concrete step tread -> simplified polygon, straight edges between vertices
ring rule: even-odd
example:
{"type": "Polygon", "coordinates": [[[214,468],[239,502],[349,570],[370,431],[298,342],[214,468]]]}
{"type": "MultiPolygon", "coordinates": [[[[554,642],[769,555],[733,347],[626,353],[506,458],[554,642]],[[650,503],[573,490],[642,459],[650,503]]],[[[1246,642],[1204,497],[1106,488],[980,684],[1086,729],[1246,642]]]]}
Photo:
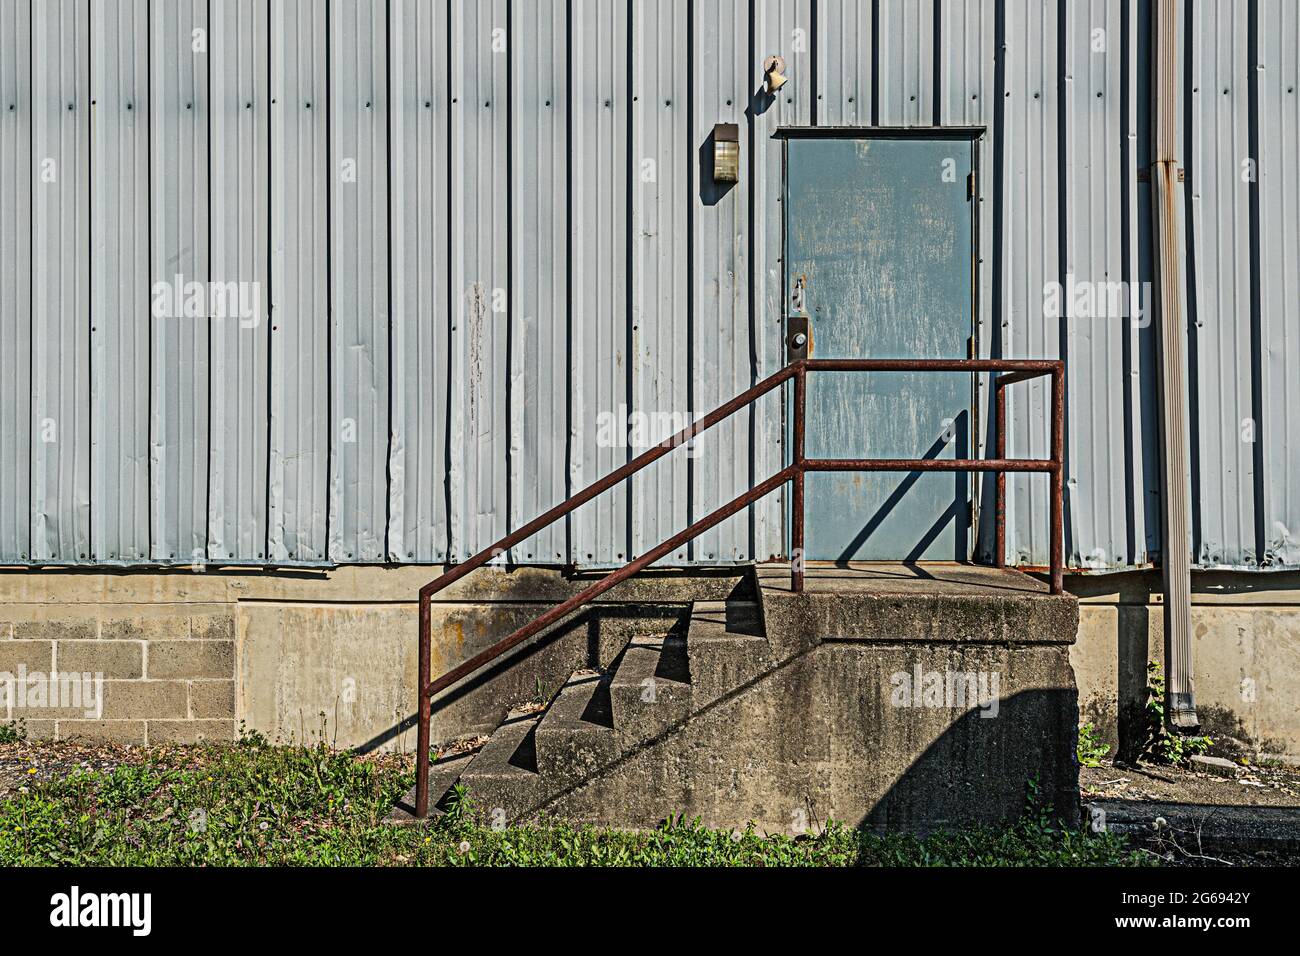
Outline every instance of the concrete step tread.
{"type": "Polygon", "coordinates": [[[534,733],[545,712],[531,708],[517,708],[511,711],[465,770],[461,779],[466,782],[495,778],[536,778],[537,772],[534,733]]]}
{"type": "Polygon", "coordinates": [[[535,733],[537,768],[543,779],[543,788],[549,791],[569,785],[617,758],[620,749],[614,728],[608,678],[592,671],[577,671],[555,696],[535,733]]]}
{"type": "Polygon", "coordinates": [[[688,688],[690,681],[684,636],[671,634],[632,638],[625,649],[615,671],[611,684],[611,690],[616,693],[629,687],[642,688],[650,681],[670,692],[677,688],[688,688]]]}
{"type": "Polygon", "coordinates": [[[593,671],[576,671],[556,695],[538,726],[538,732],[604,729],[612,729],[613,725],[608,693],[609,678],[593,671]]]}
{"type": "Polygon", "coordinates": [[[757,602],[745,601],[696,601],[692,607],[687,639],[688,643],[711,642],[715,641],[733,643],[766,643],[766,636],[763,629],[761,610],[757,602]]]}

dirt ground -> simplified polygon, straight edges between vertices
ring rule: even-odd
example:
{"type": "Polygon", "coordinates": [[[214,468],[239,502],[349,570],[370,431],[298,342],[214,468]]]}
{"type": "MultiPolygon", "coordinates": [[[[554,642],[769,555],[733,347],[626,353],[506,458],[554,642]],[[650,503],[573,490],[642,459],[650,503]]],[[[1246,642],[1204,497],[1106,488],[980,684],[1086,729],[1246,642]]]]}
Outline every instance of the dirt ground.
{"type": "Polygon", "coordinates": [[[1212,805],[1300,807],[1300,769],[1277,766],[1243,766],[1235,779],[1175,767],[1116,765],[1108,763],[1098,768],[1083,767],[1080,773],[1081,796],[1085,802],[1095,798],[1109,798],[1212,805]]]}

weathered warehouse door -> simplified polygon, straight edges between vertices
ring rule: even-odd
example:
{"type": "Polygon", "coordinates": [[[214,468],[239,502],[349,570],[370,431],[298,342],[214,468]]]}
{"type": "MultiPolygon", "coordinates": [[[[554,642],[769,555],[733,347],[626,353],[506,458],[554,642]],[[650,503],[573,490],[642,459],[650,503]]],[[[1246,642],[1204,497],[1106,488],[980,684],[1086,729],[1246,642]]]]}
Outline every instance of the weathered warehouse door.
{"type": "MultiPolygon", "coordinates": [[[[973,329],[974,200],[971,196],[974,143],[968,139],[817,137],[787,139],[785,215],[786,304],[789,316],[805,314],[811,323],[813,358],[966,358],[973,329]]],[[[806,481],[805,555],[811,560],[968,560],[972,551],[971,476],[960,473],[843,473],[808,474],[806,481]]],[[[819,373],[808,376],[805,455],[826,458],[971,458],[973,378],[965,373],[819,373]]]]}

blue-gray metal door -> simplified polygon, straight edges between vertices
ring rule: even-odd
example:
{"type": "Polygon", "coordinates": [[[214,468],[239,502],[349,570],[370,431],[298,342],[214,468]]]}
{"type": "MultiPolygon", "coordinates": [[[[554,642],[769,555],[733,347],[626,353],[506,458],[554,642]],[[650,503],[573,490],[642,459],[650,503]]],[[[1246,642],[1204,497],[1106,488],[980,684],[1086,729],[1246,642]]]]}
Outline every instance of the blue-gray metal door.
{"type": "MultiPolygon", "coordinates": [[[[812,326],[812,358],[966,358],[973,333],[973,144],[969,139],[791,137],[786,154],[785,247],[787,315],[806,314],[812,326]]],[[[805,556],[812,560],[968,560],[972,546],[970,475],[951,472],[809,474],[806,480],[805,556]]],[[[968,458],[972,434],[973,376],[963,373],[819,373],[808,376],[805,455],[823,458],[968,458]]]]}

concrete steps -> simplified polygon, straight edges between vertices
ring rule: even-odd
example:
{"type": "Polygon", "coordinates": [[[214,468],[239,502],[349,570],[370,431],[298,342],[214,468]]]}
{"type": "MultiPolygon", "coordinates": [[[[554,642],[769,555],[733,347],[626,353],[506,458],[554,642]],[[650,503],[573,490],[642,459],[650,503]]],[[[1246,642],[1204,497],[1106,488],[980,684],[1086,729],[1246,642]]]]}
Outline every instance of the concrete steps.
{"type": "Polygon", "coordinates": [[[549,816],[604,825],[651,826],[673,814],[699,815],[710,826],[743,826],[749,820],[770,832],[788,830],[794,820],[833,818],[861,825],[914,829],[1007,819],[1024,808],[1026,780],[1036,780],[1063,816],[1077,818],[1077,775],[1073,739],[1078,708],[1067,653],[1078,626],[1074,599],[1047,595],[1041,583],[1015,572],[966,566],[909,568],[871,566],[810,570],[807,593],[790,593],[788,569],[759,567],[755,574],[757,600],[695,601],[685,627],[674,633],[630,637],[605,672],[576,670],[545,706],[514,709],[474,756],[434,765],[429,796],[436,807],[459,781],[486,823],[502,825],[549,816]],[[949,676],[998,679],[994,707],[964,703],[897,702],[898,683],[949,676]]]}
{"type": "MultiPolygon", "coordinates": [[[[697,710],[760,673],[771,657],[761,626],[761,612],[754,602],[703,601],[694,603],[687,633],[632,637],[605,675],[591,670],[575,671],[543,710],[532,707],[514,709],[478,751],[433,765],[430,783],[431,803],[441,808],[450,789],[458,782],[466,787],[477,809],[490,822],[523,820],[555,796],[594,777],[629,754],[687,721],[697,710]]],[[[413,792],[402,801],[408,812],[414,801],[413,792]]]]}

